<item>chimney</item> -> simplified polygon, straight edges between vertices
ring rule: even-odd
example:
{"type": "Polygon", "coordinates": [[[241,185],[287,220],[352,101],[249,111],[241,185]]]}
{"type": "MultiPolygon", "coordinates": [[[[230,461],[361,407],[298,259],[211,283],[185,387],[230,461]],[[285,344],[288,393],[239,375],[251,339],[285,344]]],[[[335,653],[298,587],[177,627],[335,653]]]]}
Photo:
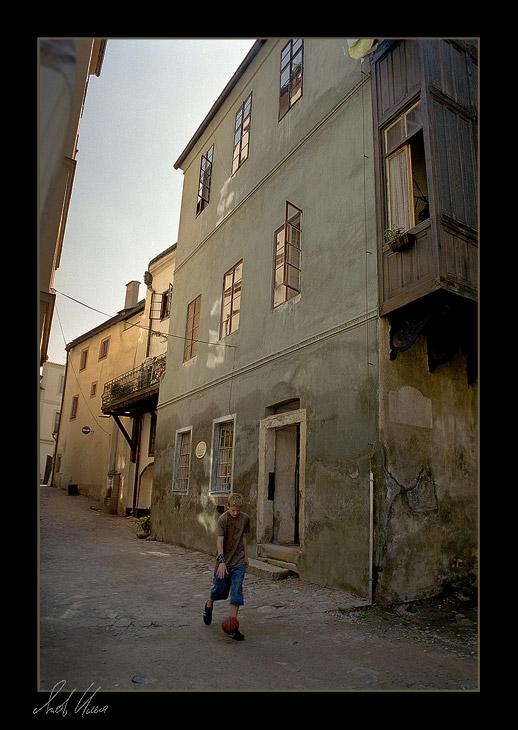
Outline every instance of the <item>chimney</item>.
{"type": "Polygon", "coordinates": [[[126,286],[126,293],[125,304],[124,308],[127,309],[134,307],[137,304],[140,284],[140,282],[136,281],[130,281],[126,286]]]}

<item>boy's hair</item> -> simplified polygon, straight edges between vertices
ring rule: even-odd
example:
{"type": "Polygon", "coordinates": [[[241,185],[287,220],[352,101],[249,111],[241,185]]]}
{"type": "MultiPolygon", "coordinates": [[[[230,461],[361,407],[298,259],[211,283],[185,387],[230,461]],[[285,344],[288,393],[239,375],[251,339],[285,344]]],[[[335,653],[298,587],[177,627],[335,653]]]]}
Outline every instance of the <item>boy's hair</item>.
{"type": "Polygon", "coordinates": [[[230,505],[236,507],[241,507],[243,502],[242,496],[238,494],[234,493],[229,496],[228,501],[228,505],[230,505]]]}

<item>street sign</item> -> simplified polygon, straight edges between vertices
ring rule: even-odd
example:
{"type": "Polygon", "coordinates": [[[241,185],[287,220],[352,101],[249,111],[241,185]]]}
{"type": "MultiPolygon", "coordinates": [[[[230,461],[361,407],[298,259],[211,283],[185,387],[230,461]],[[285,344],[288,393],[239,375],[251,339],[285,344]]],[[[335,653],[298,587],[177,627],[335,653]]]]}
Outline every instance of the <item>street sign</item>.
{"type": "Polygon", "coordinates": [[[91,430],[89,426],[84,426],[82,429],[82,433],[84,434],[88,434],[92,431],[91,430]]]}

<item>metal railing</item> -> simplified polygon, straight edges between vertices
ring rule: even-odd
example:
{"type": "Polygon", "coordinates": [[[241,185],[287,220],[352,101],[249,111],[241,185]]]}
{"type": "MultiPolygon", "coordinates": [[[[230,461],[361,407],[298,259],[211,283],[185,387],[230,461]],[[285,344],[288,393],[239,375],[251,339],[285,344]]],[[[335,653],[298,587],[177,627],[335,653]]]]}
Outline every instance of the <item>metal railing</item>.
{"type": "Polygon", "coordinates": [[[138,396],[139,391],[143,391],[153,386],[158,385],[162,376],[165,371],[166,359],[165,353],[156,357],[147,359],[139,366],[105,383],[102,398],[102,408],[105,409],[118,401],[123,401],[130,397],[138,396]]]}

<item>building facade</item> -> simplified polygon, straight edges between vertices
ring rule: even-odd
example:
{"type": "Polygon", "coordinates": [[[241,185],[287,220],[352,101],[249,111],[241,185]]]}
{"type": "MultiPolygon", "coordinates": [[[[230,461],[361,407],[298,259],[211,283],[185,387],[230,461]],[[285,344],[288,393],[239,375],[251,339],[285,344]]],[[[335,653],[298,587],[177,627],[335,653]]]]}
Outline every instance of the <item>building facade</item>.
{"type": "Polygon", "coordinates": [[[122,514],[148,514],[151,502],[156,426],[156,408],[160,380],[165,370],[166,358],[165,354],[176,249],[174,245],[152,260],[144,277],[147,288],[145,299],[138,301],[139,281],[133,281],[127,284],[125,306],[116,316],[68,344],[65,392],[56,455],[54,485],[65,489],[74,484],[79,492],[99,501],[107,512],[122,514]]]}
{"type": "Polygon", "coordinates": [[[474,45],[444,40],[375,42],[363,61],[349,55],[347,39],[283,38],[257,41],[174,166],[185,173],[167,354],[168,367],[160,386],[151,516],[153,533],[158,539],[213,553],[216,521],[232,491],[241,493],[251,519],[250,554],[295,562],[301,578],[380,601],[408,600],[439,591],[450,581],[472,581],[476,571],[477,465],[477,389],[473,366],[473,342],[456,336],[476,327],[476,224],[469,204],[465,214],[445,202],[461,199],[441,161],[459,171],[465,200],[477,197],[474,175],[476,56],[474,45]],[[401,250],[390,247],[384,231],[402,229],[411,235],[401,250]]]}
{"type": "Polygon", "coordinates": [[[40,438],[39,475],[40,483],[47,484],[51,476],[56,440],[58,431],[61,406],[64,388],[65,366],[47,361],[43,365],[40,380],[39,420],[40,438]]]}

